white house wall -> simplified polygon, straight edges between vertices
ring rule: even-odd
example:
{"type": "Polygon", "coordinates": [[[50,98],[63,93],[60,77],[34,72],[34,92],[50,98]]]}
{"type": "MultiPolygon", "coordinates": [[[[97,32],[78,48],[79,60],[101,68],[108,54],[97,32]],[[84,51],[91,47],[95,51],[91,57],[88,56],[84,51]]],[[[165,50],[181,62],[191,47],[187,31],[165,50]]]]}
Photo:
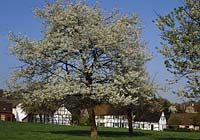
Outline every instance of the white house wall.
{"type": "Polygon", "coordinates": [[[164,114],[164,113],[163,111],[159,120],[159,130],[164,131],[162,130],[166,129],[166,125],[167,123],[166,118],[164,114]]]}
{"type": "MultiPolygon", "coordinates": [[[[105,116],[96,116],[96,122],[97,126],[109,127],[113,127],[117,128],[121,127],[124,128],[128,128],[128,121],[126,115],[118,115],[120,116],[112,115],[107,115],[105,116]]],[[[133,120],[133,127],[134,129],[151,130],[163,131],[166,127],[166,119],[164,115],[164,113],[162,113],[159,122],[134,122],[133,120]]],[[[53,115],[53,120],[52,120],[54,124],[65,125],[70,125],[71,123],[72,116],[70,112],[63,106],[62,105],[53,115]]],[[[16,121],[22,121],[27,115],[22,109],[20,104],[13,109],[13,114],[15,115],[16,121]]]]}
{"type": "MultiPolygon", "coordinates": [[[[128,128],[128,121],[125,115],[116,116],[112,115],[107,115],[105,116],[96,116],[96,122],[97,126],[112,127],[117,127],[128,128]]],[[[163,131],[166,127],[166,119],[164,115],[164,113],[163,112],[158,122],[134,122],[133,120],[133,128],[135,129],[150,130],[163,131]]]]}
{"type": "Polygon", "coordinates": [[[25,117],[27,117],[27,115],[23,110],[21,107],[21,104],[17,105],[14,109],[13,107],[12,113],[14,114],[15,118],[16,121],[21,122],[22,122],[25,117]]]}
{"type": "Polygon", "coordinates": [[[134,122],[133,125],[134,130],[135,129],[148,130],[157,130],[158,132],[159,128],[159,124],[155,122],[134,122]]]}
{"type": "Polygon", "coordinates": [[[64,107],[61,107],[55,112],[53,116],[53,120],[54,124],[65,125],[70,125],[71,123],[72,116],[70,112],[63,106],[64,107]]]}
{"type": "Polygon", "coordinates": [[[116,128],[120,127],[127,128],[128,126],[128,122],[126,118],[127,117],[123,115],[119,116],[107,115],[105,116],[96,116],[96,122],[97,126],[112,127],[116,127],[116,128]]]}
{"type": "MultiPolygon", "coordinates": [[[[128,128],[128,121],[125,116],[117,116],[119,117],[113,116],[96,116],[96,123],[98,126],[111,127],[119,128],[120,127],[124,128],[128,128]]],[[[158,132],[159,128],[159,123],[149,122],[133,122],[133,128],[136,129],[148,130],[152,130],[152,126],[153,128],[153,130],[157,130],[158,132]]]]}

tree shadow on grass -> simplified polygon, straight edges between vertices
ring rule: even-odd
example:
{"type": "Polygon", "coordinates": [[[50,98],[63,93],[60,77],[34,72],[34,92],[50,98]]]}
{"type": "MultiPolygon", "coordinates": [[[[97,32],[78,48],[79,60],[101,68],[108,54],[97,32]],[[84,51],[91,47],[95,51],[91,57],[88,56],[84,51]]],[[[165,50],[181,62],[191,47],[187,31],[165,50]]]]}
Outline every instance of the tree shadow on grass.
{"type": "MultiPolygon", "coordinates": [[[[132,134],[127,133],[129,132],[118,132],[114,131],[116,132],[112,131],[98,131],[99,136],[104,137],[133,137],[148,136],[152,134],[140,132],[135,132],[132,134]]],[[[56,134],[63,134],[75,136],[90,136],[90,132],[86,130],[69,130],[67,131],[52,131],[49,133],[56,134]]]]}

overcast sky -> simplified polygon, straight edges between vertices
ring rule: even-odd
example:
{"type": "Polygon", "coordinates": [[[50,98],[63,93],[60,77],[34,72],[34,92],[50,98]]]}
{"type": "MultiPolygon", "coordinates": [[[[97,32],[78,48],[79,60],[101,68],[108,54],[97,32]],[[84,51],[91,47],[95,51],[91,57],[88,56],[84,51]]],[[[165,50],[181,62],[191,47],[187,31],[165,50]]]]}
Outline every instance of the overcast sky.
{"type": "MultiPolygon", "coordinates": [[[[42,35],[41,30],[42,32],[42,21],[36,18],[32,12],[35,7],[40,7],[44,6],[44,0],[1,0],[0,3],[0,88],[5,89],[4,82],[9,79],[9,76],[16,66],[19,66],[19,62],[12,56],[8,53],[8,48],[12,43],[7,40],[7,36],[10,31],[16,33],[20,33],[29,37],[35,40],[40,39],[42,35]]],[[[158,30],[151,20],[156,20],[156,13],[163,15],[167,14],[173,10],[173,8],[177,7],[183,4],[183,0],[98,0],[100,7],[108,11],[114,8],[118,8],[122,13],[126,14],[137,13],[142,22],[143,26],[144,26],[143,39],[147,42],[147,46],[149,50],[153,55],[153,60],[147,64],[147,69],[152,77],[156,80],[154,81],[158,83],[162,86],[166,85],[166,79],[172,77],[170,73],[166,71],[163,62],[164,58],[159,54],[157,52],[155,48],[160,46],[161,39],[160,38],[160,34],[158,30]]],[[[168,93],[160,92],[160,95],[172,101],[181,101],[175,95],[171,94],[171,91],[166,92],[168,93]]],[[[88,0],[92,5],[97,0],[88,0]]]]}

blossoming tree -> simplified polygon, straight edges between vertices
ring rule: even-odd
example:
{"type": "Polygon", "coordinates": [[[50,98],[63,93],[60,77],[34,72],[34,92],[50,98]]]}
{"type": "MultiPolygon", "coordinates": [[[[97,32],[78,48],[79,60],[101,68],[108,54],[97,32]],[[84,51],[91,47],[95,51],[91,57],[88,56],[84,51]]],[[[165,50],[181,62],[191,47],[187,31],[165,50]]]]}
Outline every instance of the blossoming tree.
{"type": "Polygon", "coordinates": [[[148,58],[145,51],[145,45],[142,41],[140,36],[141,32],[141,27],[137,16],[122,15],[115,11],[111,14],[107,14],[100,9],[97,5],[91,6],[81,2],[63,2],[57,1],[54,3],[47,3],[43,9],[36,9],[35,12],[37,17],[43,19],[44,23],[43,37],[41,40],[35,41],[23,36],[10,34],[9,39],[15,43],[10,48],[11,53],[17,57],[22,62],[23,66],[16,70],[10,81],[15,89],[25,89],[29,83],[42,83],[42,90],[41,88],[33,90],[31,95],[27,93],[23,94],[27,102],[30,102],[39,97],[42,100],[61,100],[71,96],[78,96],[82,105],[87,107],[91,126],[91,136],[97,136],[97,130],[94,111],[94,106],[103,102],[111,103],[113,104],[124,103],[125,105],[136,102],[140,90],[145,87],[146,75],[144,71],[144,65],[148,58]]]}

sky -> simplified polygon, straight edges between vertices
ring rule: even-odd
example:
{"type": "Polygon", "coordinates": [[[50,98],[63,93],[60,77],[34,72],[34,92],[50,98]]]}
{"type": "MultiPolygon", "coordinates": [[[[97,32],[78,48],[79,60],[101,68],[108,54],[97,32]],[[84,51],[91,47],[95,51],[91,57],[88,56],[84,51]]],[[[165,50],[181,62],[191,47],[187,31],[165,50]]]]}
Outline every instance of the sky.
{"type": "MultiPolygon", "coordinates": [[[[147,43],[147,47],[149,52],[153,54],[153,58],[146,66],[148,71],[155,82],[162,86],[166,86],[166,79],[172,78],[172,75],[168,72],[167,72],[163,63],[164,57],[159,54],[155,48],[156,47],[161,47],[160,42],[161,42],[160,35],[159,31],[152,21],[157,18],[156,12],[157,14],[164,15],[170,12],[175,8],[183,4],[183,0],[98,0],[100,7],[109,12],[114,8],[118,8],[121,13],[128,14],[137,13],[144,27],[143,34],[142,33],[143,38],[147,43]]],[[[37,7],[44,7],[44,0],[1,0],[0,3],[0,88],[6,89],[4,83],[9,79],[10,75],[14,68],[20,65],[16,58],[9,54],[9,47],[13,44],[7,40],[7,35],[11,32],[19,34],[26,35],[32,39],[37,40],[42,37],[42,21],[34,16],[33,9],[37,7]]],[[[173,102],[178,102],[182,101],[182,98],[179,98],[175,95],[171,94],[172,91],[164,92],[159,91],[159,95],[168,99],[173,102]]],[[[88,0],[89,3],[94,4],[97,0],[88,0]]],[[[47,1],[54,1],[52,0],[45,0],[47,1]]]]}

